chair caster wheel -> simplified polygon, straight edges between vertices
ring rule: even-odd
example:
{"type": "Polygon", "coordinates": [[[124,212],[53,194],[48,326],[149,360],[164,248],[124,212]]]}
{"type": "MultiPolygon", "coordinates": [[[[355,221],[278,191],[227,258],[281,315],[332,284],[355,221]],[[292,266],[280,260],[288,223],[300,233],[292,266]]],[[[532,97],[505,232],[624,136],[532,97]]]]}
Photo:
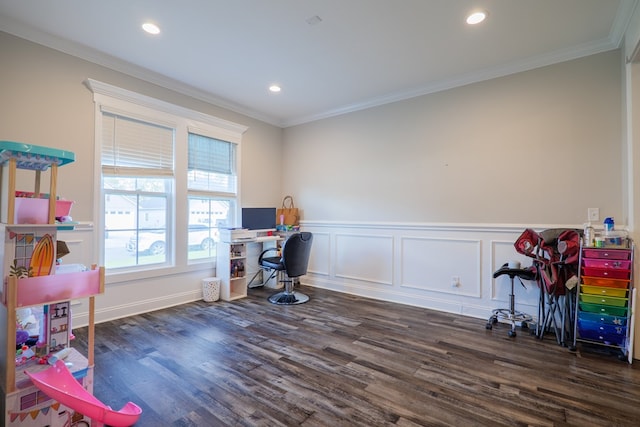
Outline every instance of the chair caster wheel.
{"type": "Polygon", "coordinates": [[[489,330],[493,329],[492,328],[492,323],[488,322],[486,325],[486,329],[489,330]]]}
{"type": "Polygon", "coordinates": [[[568,348],[569,352],[574,353],[577,351],[577,347],[573,345],[572,345],[568,346],[568,348]]]}
{"type": "Polygon", "coordinates": [[[516,336],[516,332],[513,330],[509,330],[508,335],[510,337],[514,337],[516,336]]]}
{"type": "Polygon", "coordinates": [[[521,325],[521,329],[524,329],[522,330],[528,329],[528,323],[526,322],[522,322],[521,325]]]}

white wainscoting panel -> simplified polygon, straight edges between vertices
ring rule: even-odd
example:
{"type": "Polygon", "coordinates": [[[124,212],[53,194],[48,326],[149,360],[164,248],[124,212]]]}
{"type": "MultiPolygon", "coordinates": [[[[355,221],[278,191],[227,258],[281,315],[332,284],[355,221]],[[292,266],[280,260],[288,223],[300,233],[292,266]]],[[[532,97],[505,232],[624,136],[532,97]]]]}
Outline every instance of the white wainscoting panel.
{"type": "Polygon", "coordinates": [[[308,271],[316,275],[328,276],[330,274],[331,258],[331,237],[330,233],[324,232],[314,232],[313,235],[312,251],[309,262],[308,271]]]}
{"type": "Polygon", "coordinates": [[[393,237],[388,235],[344,234],[335,234],[335,277],[346,279],[351,279],[384,285],[391,285],[393,278],[393,237]]]}
{"type": "Polygon", "coordinates": [[[426,291],[432,291],[457,295],[463,295],[481,297],[481,274],[480,270],[481,256],[481,241],[477,239],[466,239],[415,237],[401,237],[401,273],[400,286],[426,291]],[[455,277],[461,285],[457,287],[452,286],[455,277]]]}
{"type": "MultiPolygon", "coordinates": [[[[516,259],[526,266],[531,265],[531,260],[516,253],[513,244],[525,229],[576,228],[575,225],[549,225],[545,226],[500,224],[440,224],[302,221],[302,228],[315,234],[308,272],[302,279],[303,284],[361,296],[486,319],[494,308],[507,308],[509,303],[510,282],[508,277],[493,278],[493,272],[506,262],[516,259]],[[459,277],[461,286],[451,287],[452,277],[459,277]]],[[[202,298],[201,279],[215,275],[214,266],[206,263],[191,266],[183,271],[173,271],[166,275],[150,275],[142,272],[136,277],[123,280],[116,275],[107,275],[106,293],[97,299],[96,316],[99,322],[196,300],[202,298]]],[[[72,253],[63,259],[64,263],[79,262],[89,264],[95,261],[92,235],[95,231],[90,228],[82,231],[63,232],[57,237],[68,241],[72,253]]],[[[536,283],[528,282],[525,289],[517,282],[515,289],[516,309],[536,315],[539,293],[536,283]]],[[[74,306],[74,321],[78,315],[78,327],[87,320],[87,307],[84,301],[74,306]]]]}
{"type": "MultiPolygon", "coordinates": [[[[509,308],[510,280],[508,275],[493,279],[493,273],[501,266],[511,260],[519,260],[524,267],[530,266],[532,260],[517,253],[513,244],[526,228],[541,230],[552,228],[577,228],[573,225],[455,224],[376,223],[303,221],[302,228],[315,234],[309,273],[301,279],[303,284],[377,299],[488,319],[492,310],[498,308],[509,308]],[[459,278],[460,286],[452,286],[452,277],[459,278]]],[[[525,288],[516,280],[515,293],[516,309],[536,316],[539,298],[539,290],[535,282],[525,282],[525,288]]]]}

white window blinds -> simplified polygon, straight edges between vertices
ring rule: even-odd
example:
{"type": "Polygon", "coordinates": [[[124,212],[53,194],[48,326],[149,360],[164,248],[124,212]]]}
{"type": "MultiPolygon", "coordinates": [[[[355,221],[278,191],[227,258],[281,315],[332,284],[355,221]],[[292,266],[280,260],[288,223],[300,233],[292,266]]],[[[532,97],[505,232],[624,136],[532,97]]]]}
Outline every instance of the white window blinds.
{"type": "Polygon", "coordinates": [[[235,165],[235,161],[236,145],[233,143],[192,133],[188,134],[188,161],[189,189],[213,192],[232,193],[236,192],[237,183],[235,165]]]}
{"type": "Polygon", "coordinates": [[[103,111],[102,132],[102,165],[103,173],[116,176],[142,175],[147,176],[173,176],[174,170],[174,129],[109,113],[103,111]]]}
{"type": "Polygon", "coordinates": [[[232,174],[233,170],[232,164],[233,158],[233,145],[228,142],[199,135],[191,133],[189,135],[189,162],[188,166],[189,170],[195,170],[225,174],[232,174]]]}

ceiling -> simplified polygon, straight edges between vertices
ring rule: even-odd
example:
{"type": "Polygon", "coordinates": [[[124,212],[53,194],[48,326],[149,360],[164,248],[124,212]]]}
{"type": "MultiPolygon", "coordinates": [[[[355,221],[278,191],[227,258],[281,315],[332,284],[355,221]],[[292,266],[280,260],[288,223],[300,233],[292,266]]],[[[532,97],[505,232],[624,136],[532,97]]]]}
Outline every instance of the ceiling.
{"type": "Polygon", "coordinates": [[[0,0],[0,30],[65,52],[278,126],[286,127],[609,50],[620,47],[626,25],[639,0],[191,0],[184,2],[161,0],[119,0],[99,1],[77,0],[0,0]],[[484,23],[472,27],[465,23],[466,14],[478,7],[490,13],[484,23]],[[147,19],[159,25],[161,33],[155,37],[144,33],[140,26],[147,19]],[[282,85],[281,93],[270,93],[268,88],[273,82],[282,85]]]}

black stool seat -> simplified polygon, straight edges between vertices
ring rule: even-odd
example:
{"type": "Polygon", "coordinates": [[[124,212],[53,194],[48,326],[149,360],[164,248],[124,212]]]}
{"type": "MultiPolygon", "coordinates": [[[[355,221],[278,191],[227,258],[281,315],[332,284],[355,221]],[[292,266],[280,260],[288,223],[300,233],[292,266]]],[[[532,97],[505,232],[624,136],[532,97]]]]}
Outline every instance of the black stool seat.
{"type": "Polygon", "coordinates": [[[514,269],[510,268],[506,265],[503,265],[500,269],[496,270],[493,274],[493,278],[496,278],[502,275],[507,275],[511,278],[518,277],[521,279],[530,280],[535,280],[536,276],[536,273],[530,269],[514,269]]]}
{"type": "Polygon", "coordinates": [[[504,275],[508,275],[511,281],[510,308],[501,308],[493,310],[491,316],[488,320],[485,328],[491,330],[493,326],[500,318],[511,323],[511,328],[507,334],[511,337],[516,337],[516,323],[520,323],[522,328],[527,327],[527,322],[532,321],[532,316],[528,314],[521,312],[515,310],[514,279],[518,278],[523,287],[525,286],[522,280],[536,280],[536,273],[533,269],[523,268],[514,269],[505,264],[499,269],[492,274],[494,279],[504,275]]]}

